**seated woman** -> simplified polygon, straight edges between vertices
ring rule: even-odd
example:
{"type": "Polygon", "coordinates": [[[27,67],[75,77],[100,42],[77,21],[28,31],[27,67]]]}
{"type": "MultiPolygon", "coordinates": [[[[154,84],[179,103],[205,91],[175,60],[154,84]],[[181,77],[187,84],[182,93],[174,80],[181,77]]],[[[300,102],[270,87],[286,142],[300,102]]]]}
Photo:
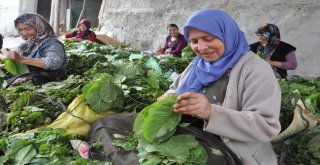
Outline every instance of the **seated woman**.
{"type": "Polygon", "coordinates": [[[296,48],[293,46],[280,40],[280,32],[277,26],[273,24],[265,24],[261,26],[260,26],[256,32],[255,32],[257,36],[258,36],[260,41],[257,42],[250,45],[250,49],[268,62],[272,67],[277,77],[278,78],[282,78],[286,79],[287,77],[287,70],[292,70],[296,69],[297,65],[297,61],[296,59],[295,52],[296,48]]]}
{"type": "Polygon", "coordinates": [[[64,45],[58,40],[51,26],[42,16],[35,13],[26,13],[17,17],[14,21],[15,28],[19,31],[22,36],[22,39],[26,41],[19,46],[17,51],[12,51],[8,49],[6,56],[8,58],[27,65],[31,73],[15,76],[9,79],[7,87],[21,84],[30,80],[36,85],[43,84],[50,81],[58,81],[66,79],[67,75],[65,71],[65,66],[67,62],[67,57],[64,49],[64,45]]]}
{"type": "Polygon", "coordinates": [[[177,25],[175,24],[169,24],[167,27],[169,34],[166,39],[165,45],[163,48],[159,48],[157,51],[158,54],[171,54],[175,57],[181,57],[182,49],[186,47],[187,45],[187,43],[184,37],[180,32],[179,34],[179,29],[177,25]]]}
{"type": "MultiPolygon", "coordinates": [[[[186,127],[178,127],[176,133],[182,131],[186,134],[196,135],[195,137],[206,150],[208,155],[207,164],[227,165],[267,165],[277,165],[277,159],[270,142],[280,131],[280,124],[279,120],[281,97],[281,91],[277,80],[269,64],[249,51],[249,45],[244,34],[230,15],[223,11],[215,9],[203,9],[192,14],[184,26],[184,36],[197,56],[174,82],[168,91],[157,100],[163,99],[174,93],[180,94],[172,108],[174,112],[182,115],[182,123],[191,123],[186,127]],[[225,148],[220,155],[213,154],[212,149],[214,143],[225,148]]],[[[92,143],[99,141],[103,144],[97,155],[92,154],[91,149],[89,155],[94,158],[106,160],[116,164],[139,164],[139,156],[137,152],[124,151],[112,145],[114,134],[128,135],[132,130],[136,115],[122,113],[113,115],[109,115],[92,125],[88,134],[88,140],[92,143]]]]}
{"type": "Polygon", "coordinates": [[[79,42],[83,40],[88,40],[94,42],[96,41],[96,34],[92,31],[90,30],[91,24],[91,22],[87,19],[82,19],[79,23],[78,28],[79,29],[72,32],[65,34],[65,36],[64,36],[67,40],[79,42]]]}

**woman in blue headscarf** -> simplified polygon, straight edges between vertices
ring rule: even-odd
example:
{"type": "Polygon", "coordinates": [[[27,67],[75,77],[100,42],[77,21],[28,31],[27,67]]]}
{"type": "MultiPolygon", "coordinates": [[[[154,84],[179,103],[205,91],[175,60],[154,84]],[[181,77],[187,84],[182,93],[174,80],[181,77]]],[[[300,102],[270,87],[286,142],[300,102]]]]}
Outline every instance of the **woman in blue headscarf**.
{"type": "MultiPolygon", "coordinates": [[[[197,56],[171,86],[169,90],[157,100],[161,100],[170,95],[175,93],[179,94],[176,102],[173,106],[173,111],[182,115],[182,123],[191,123],[186,127],[177,127],[175,134],[190,134],[206,149],[208,157],[206,164],[229,165],[253,165],[264,164],[277,165],[277,160],[270,142],[280,131],[279,115],[281,98],[281,92],[276,78],[269,64],[264,60],[249,51],[249,46],[244,34],[239,28],[234,20],[224,11],[213,9],[202,9],[192,14],[184,27],[184,36],[197,56]]],[[[103,141],[103,158],[117,164],[138,164],[137,153],[120,150],[111,145],[113,134],[130,132],[136,115],[128,114],[118,114],[108,116],[97,122],[91,127],[88,136],[90,142],[103,141]]]]}
{"type": "Polygon", "coordinates": [[[281,93],[277,81],[269,64],[249,51],[249,46],[243,32],[239,28],[236,23],[228,14],[223,11],[214,9],[204,9],[194,13],[188,20],[184,28],[184,36],[197,56],[192,62],[171,86],[169,90],[158,100],[160,100],[172,93],[176,93],[180,94],[175,105],[173,107],[175,112],[183,114],[185,121],[191,123],[191,126],[198,127],[207,133],[219,136],[222,140],[240,159],[242,163],[247,165],[264,164],[277,164],[276,157],[270,142],[280,132],[279,111],[280,111],[281,93]]]}

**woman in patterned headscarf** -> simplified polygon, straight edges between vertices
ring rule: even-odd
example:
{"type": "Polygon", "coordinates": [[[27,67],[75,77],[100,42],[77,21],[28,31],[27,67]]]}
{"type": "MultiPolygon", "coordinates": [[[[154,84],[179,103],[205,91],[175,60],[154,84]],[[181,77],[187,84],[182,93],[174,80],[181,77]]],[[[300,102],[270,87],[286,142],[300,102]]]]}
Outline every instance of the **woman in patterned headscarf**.
{"type": "Polygon", "coordinates": [[[257,36],[258,36],[260,41],[252,44],[250,46],[251,51],[252,51],[268,62],[273,68],[277,77],[280,78],[285,78],[286,80],[287,74],[287,70],[292,70],[296,69],[297,65],[297,63],[295,53],[296,48],[293,46],[280,40],[280,33],[279,29],[276,25],[272,24],[265,24],[261,26],[260,26],[256,32],[255,32],[257,36]]]}
{"type": "Polygon", "coordinates": [[[14,51],[8,50],[7,57],[18,62],[22,63],[27,65],[31,73],[16,76],[9,79],[8,86],[14,86],[31,80],[35,85],[39,85],[51,81],[57,81],[62,80],[67,78],[65,70],[65,66],[67,61],[67,57],[65,53],[64,46],[57,38],[51,26],[41,15],[33,13],[26,13],[19,16],[14,20],[15,28],[19,31],[22,36],[22,39],[26,41],[18,47],[18,50],[14,51]]]}

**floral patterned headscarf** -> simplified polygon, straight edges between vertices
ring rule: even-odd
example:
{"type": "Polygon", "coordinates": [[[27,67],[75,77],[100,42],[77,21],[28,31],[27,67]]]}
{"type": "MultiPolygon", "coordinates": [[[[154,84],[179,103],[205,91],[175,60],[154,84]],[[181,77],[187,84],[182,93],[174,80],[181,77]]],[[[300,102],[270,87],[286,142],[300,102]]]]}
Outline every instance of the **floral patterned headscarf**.
{"type": "Polygon", "coordinates": [[[280,33],[279,29],[276,25],[272,24],[265,24],[261,26],[260,26],[256,32],[254,32],[258,35],[261,35],[266,38],[268,42],[267,45],[260,44],[257,49],[257,55],[258,53],[261,57],[266,58],[272,55],[273,52],[279,44],[280,42],[280,33]]]}
{"type": "Polygon", "coordinates": [[[26,56],[32,52],[37,50],[48,40],[56,37],[52,27],[41,15],[34,13],[26,13],[17,17],[14,21],[15,28],[18,30],[18,24],[22,23],[23,24],[31,26],[35,28],[36,28],[37,34],[34,38],[28,40],[25,36],[22,36],[22,40],[23,38],[27,42],[19,46],[19,52],[17,52],[23,56],[26,56]]]}

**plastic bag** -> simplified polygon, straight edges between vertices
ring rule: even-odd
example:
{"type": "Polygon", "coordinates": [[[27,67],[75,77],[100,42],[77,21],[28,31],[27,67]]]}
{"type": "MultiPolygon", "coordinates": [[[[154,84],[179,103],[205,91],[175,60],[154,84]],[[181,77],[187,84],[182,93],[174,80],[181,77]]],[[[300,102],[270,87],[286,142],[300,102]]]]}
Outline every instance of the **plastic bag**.
{"type": "Polygon", "coordinates": [[[272,141],[274,143],[276,143],[284,140],[292,136],[304,132],[302,131],[311,130],[320,124],[320,118],[313,114],[307,109],[305,107],[302,101],[300,99],[296,102],[296,106],[294,110],[294,114],[293,119],[290,125],[281,133],[275,137],[272,141]]]}
{"type": "Polygon", "coordinates": [[[161,68],[160,67],[156,59],[152,58],[149,58],[147,62],[146,61],[146,66],[154,70],[156,73],[161,74],[162,74],[161,68]]]}
{"type": "Polygon", "coordinates": [[[112,111],[110,111],[102,113],[97,113],[92,110],[89,106],[85,104],[83,95],[79,95],[81,96],[76,97],[68,107],[68,111],[61,114],[50,124],[45,127],[56,128],[61,128],[65,129],[67,134],[75,134],[85,136],[87,133],[91,125],[92,124],[99,119],[107,115],[115,113],[112,111]]]}

